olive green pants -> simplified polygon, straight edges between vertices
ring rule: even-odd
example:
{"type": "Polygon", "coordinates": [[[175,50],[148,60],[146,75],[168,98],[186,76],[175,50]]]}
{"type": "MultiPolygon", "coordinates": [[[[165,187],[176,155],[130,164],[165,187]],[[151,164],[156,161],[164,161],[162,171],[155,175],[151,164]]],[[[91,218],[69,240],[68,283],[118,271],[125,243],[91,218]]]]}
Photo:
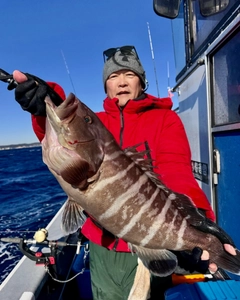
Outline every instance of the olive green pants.
{"type": "MultiPolygon", "coordinates": [[[[93,298],[95,300],[127,300],[134,281],[137,265],[137,255],[131,253],[127,253],[111,251],[105,248],[90,242],[90,269],[93,298]]],[[[151,300],[160,300],[164,299],[164,292],[171,284],[171,277],[162,278],[153,276],[151,280],[151,300]]]]}

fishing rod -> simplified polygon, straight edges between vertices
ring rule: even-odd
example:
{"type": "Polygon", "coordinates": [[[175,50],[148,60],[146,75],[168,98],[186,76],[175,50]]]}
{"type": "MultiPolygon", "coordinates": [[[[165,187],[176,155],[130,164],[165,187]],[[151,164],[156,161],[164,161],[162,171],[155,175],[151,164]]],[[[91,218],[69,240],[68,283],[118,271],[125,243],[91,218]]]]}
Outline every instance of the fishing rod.
{"type": "Polygon", "coordinates": [[[55,260],[56,250],[59,247],[72,246],[77,247],[76,252],[76,254],[79,254],[81,245],[81,241],[80,240],[76,243],[68,243],[63,241],[57,240],[52,241],[47,239],[48,235],[48,231],[44,228],[37,231],[36,231],[34,236],[33,239],[28,239],[16,237],[4,237],[0,238],[1,243],[2,242],[9,243],[14,243],[19,244],[20,251],[26,256],[30,259],[36,262],[36,264],[42,264],[44,263],[55,264],[55,260]],[[38,246],[38,248],[40,248],[44,246],[49,248],[50,252],[45,253],[38,249],[36,252],[30,249],[33,245],[38,246]]]}
{"type": "Polygon", "coordinates": [[[58,241],[48,241],[48,240],[41,242],[36,241],[35,239],[31,239],[17,238],[6,237],[4,238],[0,238],[0,241],[3,242],[10,243],[14,243],[18,244],[22,242],[25,244],[32,244],[30,245],[36,244],[40,245],[55,246],[62,246],[60,247],[67,246],[77,246],[77,244],[72,244],[64,242],[58,241]]]}
{"type": "MultiPolygon", "coordinates": [[[[47,93],[55,105],[58,106],[63,102],[62,98],[56,92],[43,80],[33,75],[27,73],[23,73],[23,74],[31,76],[38,86],[40,84],[45,86],[47,89],[47,93]]],[[[16,88],[18,84],[14,79],[13,76],[13,74],[10,74],[4,70],[0,68],[0,81],[2,81],[9,84],[8,85],[7,89],[9,90],[12,90],[16,88]]]]}
{"type": "Polygon", "coordinates": [[[0,80],[4,82],[8,83],[8,90],[13,90],[18,85],[16,81],[13,79],[13,75],[0,68],[0,80]]]}
{"type": "Polygon", "coordinates": [[[46,271],[53,280],[62,283],[66,283],[72,280],[84,272],[86,267],[88,255],[90,250],[88,243],[84,242],[83,237],[78,238],[76,243],[70,243],[59,240],[47,240],[48,232],[44,227],[35,232],[33,239],[27,239],[16,237],[4,237],[0,238],[0,242],[11,243],[15,243],[19,245],[19,248],[23,255],[24,255],[31,260],[35,261],[37,266],[45,266],[46,271]],[[76,255],[82,253],[81,247],[84,252],[83,259],[83,265],[82,270],[69,279],[63,280],[58,279],[57,268],[57,254],[62,251],[60,248],[68,246],[76,248],[76,255]],[[46,245],[50,250],[47,252],[43,250],[46,249],[46,245]],[[33,246],[36,246],[37,250],[33,252],[33,246]]]}
{"type": "Polygon", "coordinates": [[[71,77],[69,69],[63,52],[61,49],[61,52],[63,59],[66,69],[67,72],[73,89],[75,95],[77,95],[76,92],[73,82],[73,81],[71,77]]]}
{"type": "Polygon", "coordinates": [[[156,68],[154,56],[154,53],[153,48],[151,35],[149,23],[147,22],[148,31],[149,39],[150,46],[152,58],[154,69],[156,84],[158,99],[160,96],[159,90],[158,83],[156,68]]]}

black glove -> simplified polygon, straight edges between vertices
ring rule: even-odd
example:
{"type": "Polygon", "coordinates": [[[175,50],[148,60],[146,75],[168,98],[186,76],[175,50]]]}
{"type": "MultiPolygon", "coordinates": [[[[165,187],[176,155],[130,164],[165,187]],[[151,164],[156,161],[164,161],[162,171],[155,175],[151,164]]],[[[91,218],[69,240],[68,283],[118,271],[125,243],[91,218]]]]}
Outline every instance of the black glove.
{"type": "Polygon", "coordinates": [[[195,271],[196,271],[203,274],[207,272],[208,270],[209,264],[209,260],[201,260],[201,256],[203,252],[202,248],[196,247],[191,251],[193,252],[183,251],[171,251],[177,256],[178,262],[178,266],[191,273],[195,271]]]}
{"type": "Polygon", "coordinates": [[[22,83],[18,84],[15,90],[15,98],[17,102],[21,105],[22,109],[27,111],[36,116],[46,116],[46,105],[44,101],[45,97],[49,95],[54,104],[58,106],[62,103],[63,100],[61,98],[55,91],[50,88],[46,82],[39,78],[27,73],[23,73],[27,76],[28,80],[22,83]]]}

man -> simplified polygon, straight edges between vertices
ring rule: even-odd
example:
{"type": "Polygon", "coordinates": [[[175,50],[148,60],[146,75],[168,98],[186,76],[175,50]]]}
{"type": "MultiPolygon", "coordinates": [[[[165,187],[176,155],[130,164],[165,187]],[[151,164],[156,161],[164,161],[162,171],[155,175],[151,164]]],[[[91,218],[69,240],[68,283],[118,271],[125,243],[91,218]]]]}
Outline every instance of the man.
{"type": "MultiPolygon", "coordinates": [[[[122,148],[138,145],[137,151],[148,150],[150,160],[155,168],[154,169],[166,186],[176,192],[188,195],[199,209],[209,218],[214,220],[214,214],[205,195],[198,185],[192,174],[190,149],[182,122],[176,113],[171,110],[172,102],[170,98],[157,98],[146,93],[147,83],[145,72],[134,47],[130,46],[112,48],[104,51],[105,62],[103,73],[103,84],[107,96],[104,102],[104,112],[96,113],[103,123],[113,135],[122,148]]],[[[94,299],[103,300],[110,300],[127,299],[133,283],[138,264],[136,255],[132,255],[126,242],[112,235],[89,217],[82,228],[82,234],[90,240],[90,263],[92,286],[94,299]]],[[[33,129],[41,142],[45,133],[45,119],[46,113],[44,99],[49,92],[49,85],[64,101],[65,97],[63,90],[57,84],[45,82],[34,76],[14,70],[13,75],[15,80],[19,83],[15,92],[16,99],[24,109],[32,113],[33,129]]],[[[206,271],[209,264],[207,252],[200,249],[194,249],[193,255],[183,255],[179,253],[183,260],[183,267],[192,270],[206,271]]],[[[152,286],[151,299],[160,299],[159,289],[163,286],[162,279],[154,278],[152,286]],[[157,289],[153,288],[157,281],[157,289]]],[[[56,94],[51,94],[52,101],[59,105],[59,99],[56,94]]],[[[235,251],[230,245],[226,245],[225,249],[234,255],[235,251]]],[[[209,267],[213,273],[218,267],[212,263],[209,267]]]]}

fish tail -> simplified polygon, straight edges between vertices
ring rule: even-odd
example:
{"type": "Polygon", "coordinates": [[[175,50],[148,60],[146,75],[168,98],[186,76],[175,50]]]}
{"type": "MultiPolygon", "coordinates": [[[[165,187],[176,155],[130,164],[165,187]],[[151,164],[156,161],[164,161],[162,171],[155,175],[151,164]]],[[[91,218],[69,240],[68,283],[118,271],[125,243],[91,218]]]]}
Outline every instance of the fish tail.
{"type": "Polygon", "coordinates": [[[216,252],[213,252],[209,251],[210,255],[210,258],[211,262],[216,263],[218,266],[219,267],[231,273],[238,275],[240,275],[240,251],[238,250],[236,250],[237,255],[232,255],[227,252],[223,249],[220,253],[216,254],[216,252]],[[211,259],[212,256],[215,259],[211,259]]]}

